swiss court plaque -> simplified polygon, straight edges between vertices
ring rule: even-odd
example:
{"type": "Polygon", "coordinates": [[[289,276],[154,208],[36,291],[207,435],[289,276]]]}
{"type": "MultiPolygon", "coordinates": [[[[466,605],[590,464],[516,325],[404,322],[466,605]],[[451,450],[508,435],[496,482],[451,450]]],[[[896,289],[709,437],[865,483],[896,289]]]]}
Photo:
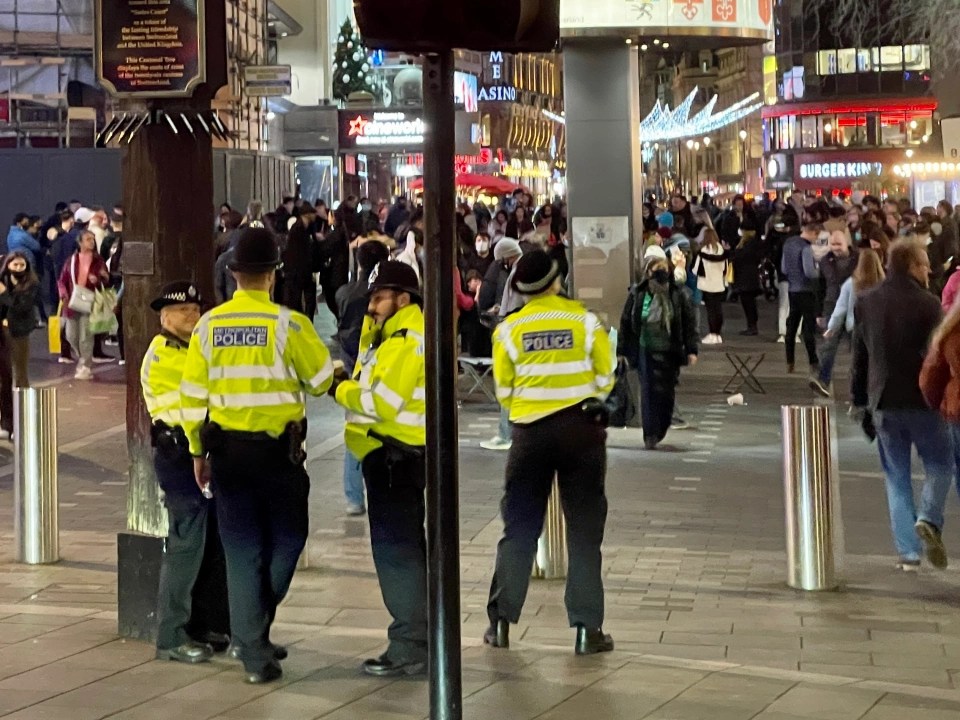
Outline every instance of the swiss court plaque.
{"type": "Polygon", "coordinates": [[[116,97],[190,97],[197,85],[205,81],[204,24],[204,0],[96,0],[96,51],[98,80],[104,88],[116,97]]]}

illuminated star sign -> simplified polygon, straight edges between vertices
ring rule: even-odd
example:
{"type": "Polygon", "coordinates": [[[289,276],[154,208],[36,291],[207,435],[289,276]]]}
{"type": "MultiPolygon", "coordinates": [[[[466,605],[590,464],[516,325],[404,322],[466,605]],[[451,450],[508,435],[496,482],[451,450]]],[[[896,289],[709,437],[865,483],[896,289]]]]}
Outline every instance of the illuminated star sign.
{"type": "Polygon", "coordinates": [[[350,121],[350,127],[348,136],[361,136],[365,135],[365,127],[370,122],[361,115],[357,115],[356,119],[350,121]]]}

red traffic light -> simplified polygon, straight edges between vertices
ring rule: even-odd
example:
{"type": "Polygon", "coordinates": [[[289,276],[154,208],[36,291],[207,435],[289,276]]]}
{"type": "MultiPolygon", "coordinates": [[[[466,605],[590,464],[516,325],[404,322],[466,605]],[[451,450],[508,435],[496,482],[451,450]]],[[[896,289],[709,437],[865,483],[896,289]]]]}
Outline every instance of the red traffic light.
{"type": "Polygon", "coordinates": [[[553,50],[559,40],[559,0],[427,0],[354,0],[355,13],[362,36],[368,46],[386,50],[432,52],[461,48],[482,51],[498,50],[506,52],[544,52],[553,50]]]}

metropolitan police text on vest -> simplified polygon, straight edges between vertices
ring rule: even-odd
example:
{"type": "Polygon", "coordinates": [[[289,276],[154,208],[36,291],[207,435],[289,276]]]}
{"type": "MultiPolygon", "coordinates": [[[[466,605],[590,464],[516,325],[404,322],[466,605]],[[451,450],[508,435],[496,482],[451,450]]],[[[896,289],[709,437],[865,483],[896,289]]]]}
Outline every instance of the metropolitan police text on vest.
{"type": "Polygon", "coordinates": [[[215,348],[240,347],[266,347],[268,343],[268,326],[243,326],[239,327],[213,327],[213,344],[215,348]]]}

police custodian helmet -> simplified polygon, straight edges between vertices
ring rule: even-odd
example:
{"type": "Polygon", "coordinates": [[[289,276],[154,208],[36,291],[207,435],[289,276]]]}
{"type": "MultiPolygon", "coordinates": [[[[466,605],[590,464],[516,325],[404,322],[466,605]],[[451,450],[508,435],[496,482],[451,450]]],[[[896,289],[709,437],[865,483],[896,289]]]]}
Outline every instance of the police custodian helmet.
{"type": "Polygon", "coordinates": [[[271,232],[264,228],[247,227],[240,231],[233,255],[228,264],[229,269],[236,272],[263,273],[276,269],[281,265],[280,250],[276,240],[271,232]]]}
{"type": "Polygon", "coordinates": [[[202,299],[198,288],[193,282],[186,280],[182,280],[166,284],[161,290],[160,295],[151,302],[150,306],[152,310],[158,312],[163,308],[171,305],[192,303],[193,304],[202,305],[202,299]]]}
{"type": "Polygon", "coordinates": [[[378,264],[370,276],[370,283],[368,289],[368,296],[381,289],[390,289],[408,293],[415,302],[422,302],[422,297],[416,272],[407,264],[396,261],[386,261],[378,264]]]}

